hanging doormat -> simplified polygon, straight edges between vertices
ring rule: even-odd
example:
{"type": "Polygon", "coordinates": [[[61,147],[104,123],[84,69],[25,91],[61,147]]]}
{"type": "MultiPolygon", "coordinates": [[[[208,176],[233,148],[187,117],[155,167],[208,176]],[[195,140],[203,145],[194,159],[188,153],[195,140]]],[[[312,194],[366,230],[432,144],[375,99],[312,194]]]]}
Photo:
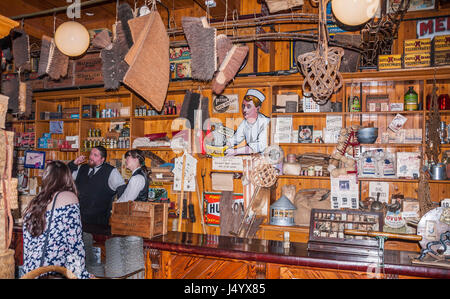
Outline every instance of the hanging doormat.
{"type": "MultiPolygon", "coordinates": [[[[154,11],[150,13],[156,15],[152,18],[149,18],[143,33],[142,41],[136,50],[137,53],[132,61],[128,70],[123,80],[124,83],[152,105],[156,110],[161,111],[163,107],[167,92],[170,74],[169,53],[169,39],[163,22],[158,12],[154,11]]],[[[137,46],[136,43],[133,47],[137,46]]]]}

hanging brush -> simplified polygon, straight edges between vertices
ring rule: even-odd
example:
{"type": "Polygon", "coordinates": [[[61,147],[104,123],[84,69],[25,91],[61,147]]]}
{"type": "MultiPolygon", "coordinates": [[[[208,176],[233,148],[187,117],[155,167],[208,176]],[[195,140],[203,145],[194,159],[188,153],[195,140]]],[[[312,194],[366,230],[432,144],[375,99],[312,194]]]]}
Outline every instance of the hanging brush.
{"type": "Polygon", "coordinates": [[[117,16],[120,21],[120,25],[118,26],[121,26],[124,33],[126,42],[130,49],[133,45],[133,39],[130,28],[128,22],[130,20],[134,18],[133,12],[132,9],[129,4],[125,2],[119,5],[117,13],[117,16]]]}
{"type": "Polygon", "coordinates": [[[230,39],[224,34],[219,34],[216,38],[217,58],[218,62],[217,62],[219,66],[221,65],[227,54],[231,49],[233,45],[230,39]]]}
{"type": "Polygon", "coordinates": [[[220,67],[212,83],[212,89],[215,94],[221,94],[225,88],[228,83],[234,78],[242,65],[247,55],[248,55],[249,49],[247,46],[240,46],[234,45],[225,58],[220,67]]]}
{"type": "Polygon", "coordinates": [[[192,59],[191,62],[191,75],[193,79],[203,81],[208,81],[212,79],[214,74],[217,69],[216,38],[216,29],[208,26],[205,16],[201,18],[187,17],[183,17],[182,22],[183,30],[190,49],[192,59]]]}
{"type": "Polygon", "coordinates": [[[49,63],[50,55],[50,51],[52,40],[52,38],[45,35],[43,35],[42,38],[40,54],[40,57],[38,69],[38,77],[41,77],[47,74],[47,71],[49,63]]]}
{"type": "Polygon", "coordinates": [[[23,29],[12,29],[12,42],[14,62],[17,69],[28,70],[30,69],[30,62],[29,41],[29,37],[23,29]]]}
{"type": "Polygon", "coordinates": [[[47,69],[47,72],[50,78],[54,80],[58,80],[62,78],[67,76],[69,60],[69,57],[63,54],[57,47],[53,39],[52,38],[51,43],[50,50],[49,61],[47,69]]]}
{"type": "Polygon", "coordinates": [[[103,30],[96,34],[92,40],[92,45],[97,48],[102,49],[107,48],[111,48],[112,46],[111,38],[110,34],[108,30],[103,30]]]}

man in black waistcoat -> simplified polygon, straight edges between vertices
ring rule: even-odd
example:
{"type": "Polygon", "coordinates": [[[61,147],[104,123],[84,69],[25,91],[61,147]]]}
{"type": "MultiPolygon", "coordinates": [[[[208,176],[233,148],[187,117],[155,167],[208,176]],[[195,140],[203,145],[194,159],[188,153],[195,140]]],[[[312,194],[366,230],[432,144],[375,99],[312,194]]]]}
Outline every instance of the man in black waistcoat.
{"type": "Polygon", "coordinates": [[[112,204],[114,197],[117,193],[121,194],[126,186],[124,180],[116,168],[105,162],[107,155],[106,149],[102,146],[96,146],[91,150],[87,164],[82,164],[86,158],[85,156],[78,157],[69,163],[69,167],[72,171],[72,175],[75,181],[78,191],[78,195],[80,204],[81,218],[83,224],[99,225],[105,227],[109,227],[109,219],[111,214],[112,204]]]}

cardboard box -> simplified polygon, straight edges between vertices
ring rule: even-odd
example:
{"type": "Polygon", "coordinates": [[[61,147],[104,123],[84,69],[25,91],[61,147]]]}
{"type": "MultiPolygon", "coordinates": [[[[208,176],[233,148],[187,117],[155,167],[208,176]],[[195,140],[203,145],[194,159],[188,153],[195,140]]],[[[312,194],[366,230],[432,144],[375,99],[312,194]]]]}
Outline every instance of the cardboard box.
{"type": "Polygon", "coordinates": [[[430,38],[426,38],[422,39],[418,39],[404,40],[404,55],[411,54],[429,52],[431,52],[431,47],[432,43],[430,38]]]}
{"type": "Polygon", "coordinates": [[[447,51],[435,51],[433,54],[433,66],[437,66],[450,65],[450,50],[445,50],[447,51]]]}
{"type": "Polygon", "coordinates": [[[367,95],[366,100],[366,111],[372,112],[385,111],[389,111],[389,96],[386,94],[382,94],[380,95],[367,95]]]}
{"type": "Polygon", "coordinates": [[[450,35],[443,35],[441,36],[435,36],[433,40],[433,51],[449,51],[450,49],[450,35]]]}
{"type": "Polygon", "coordinates": [[[75,78],[75,85],[78,86],[84,86],[93,85],[104,84],[102,72],[100,71],[94,71],[92,72],[84,72],[76,73],[75,78]]]}
{"type": "Polygon", "coordinates": [[[389,55],[379,55],[378,58],[378,70],[380,70],[401,69],[402,67],[402,55],[400,54],[393,54],[389,55]]]}
{"type": "Polygon", "coordinates": [[[431,66],[431,56],[429,52],[427,53],[422,53],[410,54],[404,55],[403,61],[404,67],[405,68],[414,68],[427,67],[431,66]]]}

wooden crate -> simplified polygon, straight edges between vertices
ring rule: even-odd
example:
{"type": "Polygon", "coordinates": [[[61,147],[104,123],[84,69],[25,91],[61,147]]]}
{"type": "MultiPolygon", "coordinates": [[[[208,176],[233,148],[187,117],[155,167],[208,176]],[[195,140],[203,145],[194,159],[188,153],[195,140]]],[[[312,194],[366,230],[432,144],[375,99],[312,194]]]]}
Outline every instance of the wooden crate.
{"type": "Polygon", "coordinates": [[[113,203],[112,214],[110,220],[112,234],[121,235],[128,235],[139,236],[147,238],[151,238],[155,236],[167,234],[168,212],[168,204],[144,202],[126,202],[124,203],[113,203]]]}

